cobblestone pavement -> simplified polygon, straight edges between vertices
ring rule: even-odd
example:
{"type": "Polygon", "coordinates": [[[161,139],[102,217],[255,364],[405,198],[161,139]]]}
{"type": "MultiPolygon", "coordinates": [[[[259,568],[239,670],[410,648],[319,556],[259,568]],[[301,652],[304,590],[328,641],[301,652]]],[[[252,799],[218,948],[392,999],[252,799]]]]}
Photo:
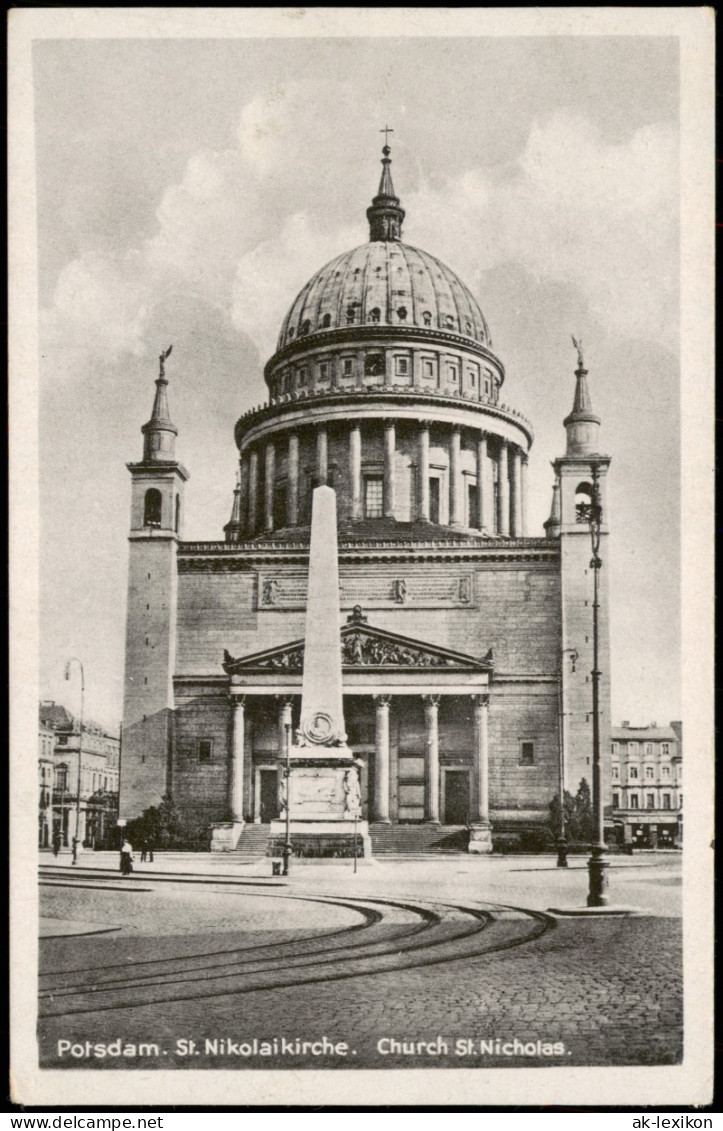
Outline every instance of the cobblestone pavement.
{"type": "Polygon", "coordinates": [[[41,943],[40,1061],[45,1067],[155,1068],[503,1067],[565,1065],[653,1065],[677,1063],[682,1051],[681,931],[673,894],[677,862],[662,860],[627,872],[626,897],[640,891],[657,912],[622,918],[552,919],[539,911],[574,893],[584,877],[551,875],[533,862],[469,863],[463,859],[387,864],[350,879],[335,869],[300,869],[290,885],[268,883],[239,869],[206,868],[212,875],[136,874],[130,882],[86,868],[69,876],[62,868],[44,869],[42,900],[47,936],[41,943]],[[63,924],[71,930],[110,928],[109,934],[64,935],[63,924]],[[102,1057],[94,1046],[112,1046],[102,1057]]]}

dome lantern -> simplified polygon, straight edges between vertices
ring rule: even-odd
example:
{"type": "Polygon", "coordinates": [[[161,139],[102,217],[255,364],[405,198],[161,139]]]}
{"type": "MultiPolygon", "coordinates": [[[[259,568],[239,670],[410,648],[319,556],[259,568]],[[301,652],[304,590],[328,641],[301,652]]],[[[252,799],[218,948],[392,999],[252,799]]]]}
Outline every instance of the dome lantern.
{"type": "Polygon", "coordinates": [[[406,213],[401,207],[399,198],[395,194],[391,174],[390,148],[386,143],[383,148],[382,171],[378,192],[367,211],[367,216],[370,226],[370,241],[400,241],[402,236],[402,224],[406,213]]]}

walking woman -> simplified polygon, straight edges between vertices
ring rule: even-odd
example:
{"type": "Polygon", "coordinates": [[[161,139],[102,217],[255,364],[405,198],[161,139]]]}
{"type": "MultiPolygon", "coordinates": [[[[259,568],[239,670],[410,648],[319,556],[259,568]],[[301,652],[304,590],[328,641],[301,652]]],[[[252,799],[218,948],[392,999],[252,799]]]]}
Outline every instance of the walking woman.
{"type": "Polygon", "coordinates": [[[126,839],[123,842],[120,855],[120,870],[122,875],[128,876],[132,873],[133,869],[132,863],[133,859],[133,851],[131,843],[126,839]]]}

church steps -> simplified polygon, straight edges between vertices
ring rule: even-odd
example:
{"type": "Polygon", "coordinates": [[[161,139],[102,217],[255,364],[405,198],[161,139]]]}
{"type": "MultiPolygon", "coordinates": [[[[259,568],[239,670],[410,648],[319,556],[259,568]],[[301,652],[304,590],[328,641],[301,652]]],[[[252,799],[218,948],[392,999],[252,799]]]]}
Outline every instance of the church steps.
{"type": "MultiPolygon", "coordinates": [[[[370,823],[369,828],[374,855],[417,855],[431,853],[467,853],[468,834],[465,826],[407,825],[393,825],[370,823]]],[[[249,824],[244,827],[235,850],[236,854],[252,857],[265,857],[269,828],[269,824],[249,824]]]]}

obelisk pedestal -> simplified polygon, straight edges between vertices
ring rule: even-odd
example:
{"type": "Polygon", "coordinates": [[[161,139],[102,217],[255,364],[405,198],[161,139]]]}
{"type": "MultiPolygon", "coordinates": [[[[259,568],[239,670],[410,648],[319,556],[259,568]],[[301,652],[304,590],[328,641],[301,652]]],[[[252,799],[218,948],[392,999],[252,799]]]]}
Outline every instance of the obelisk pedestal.
{"type": "Polygon", "coordinates": [[[293,858],[325,860],[371,857],[371,843],[366,820],[362,822],[359,766],[347,744],[344,726],[336,513],[336,497],[333,489],[323,485],[313,491],[312,520],[300,723],[295,741],[289,752],[289,775],[284,777],[280,794],[281,816],[271,823],[267,855],[282,856],[286,835],[287,805],[293,858]]]}

